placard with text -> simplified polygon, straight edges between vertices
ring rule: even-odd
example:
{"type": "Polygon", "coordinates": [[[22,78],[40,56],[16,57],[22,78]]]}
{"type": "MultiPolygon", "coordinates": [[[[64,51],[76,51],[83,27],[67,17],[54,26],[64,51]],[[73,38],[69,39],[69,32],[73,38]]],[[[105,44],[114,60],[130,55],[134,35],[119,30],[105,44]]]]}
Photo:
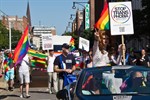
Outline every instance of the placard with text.
{"type": "Polygon", "coordinates": [[[109,9],[110,21],[110,25],[111,35],[123,35],[134,34],[133,23],[132,11],[131,2],[110,2],[109,5],[109,9]]]}

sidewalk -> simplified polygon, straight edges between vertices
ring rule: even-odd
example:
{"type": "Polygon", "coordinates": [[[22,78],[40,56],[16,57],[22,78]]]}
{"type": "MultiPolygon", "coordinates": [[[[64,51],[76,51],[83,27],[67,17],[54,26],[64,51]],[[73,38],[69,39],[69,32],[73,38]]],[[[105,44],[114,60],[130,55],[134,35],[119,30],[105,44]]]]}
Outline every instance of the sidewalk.
{"type": "Polygon", "coordinates": [[[5,81],[3,75],[0,79],[0,94],[4,91],[6,91],[7,87],[7,83],[5,81]]]}
{"type": "MultiPolygon", "coordinates": [[[[20,98],[20,93],[19,88],[15,88],[14,91],[9,92],[11,91],[5,91],[5,93],[1,94],[0,100],[57,100],[56,95],[54,94],[49,94],[49,92],[45,90],[48,88],[44,87],[37,87],[35,88],[31,88],[29,89],[29,93],[31,96],[29,99],[25,98],[20,98]]],[[[25,89],[24,91],[24,96],[25,94],[25,89]]]]}

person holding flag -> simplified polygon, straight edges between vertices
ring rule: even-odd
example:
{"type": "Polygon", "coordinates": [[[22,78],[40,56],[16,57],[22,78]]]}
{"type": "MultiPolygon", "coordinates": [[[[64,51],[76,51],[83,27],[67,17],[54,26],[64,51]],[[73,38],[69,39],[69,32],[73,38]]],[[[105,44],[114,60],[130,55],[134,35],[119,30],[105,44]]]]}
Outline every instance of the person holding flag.
{"type": "Polygon", "coordinates": [[[26,98],[29,98],[30,97],[29,93],[29,89],[30,77],[30,72],[29,63],[30,63],[28,54],[27,53],[21,62],[19,66],[18,64],[19,69],[18,67],[19,74],[20,84],[20,90],[21,94],[20,97],[23,98],[24,97],[23,90],[23,83],[25,83],[26,87],[25,86],[26,92],[26,98]]]}
{"type": "Polygon", "coordinates": [[[19,73],[20,85],[20,90],[21,94],[20,97],[22,98],[24,97],[23,92],[23,84],[24,82],[26,86],[25,90],[26,88],[26,98],[29,98],[30,97],[29,92],[30,75],[29,70],[30,70],[29,67],[29,57],[27,53],[29,49],[29,42],[28,37],[29,27],[27,26],[22,36],[21,37],[21,38],[18,43],[17,46],[14,51],[14,55],[13,58],[15,66],[19,67],[18,68],[19,73]],[[24,81],[25,79],[25,83],[24,81]]]}
{"type": "MultiPolygon", "coordinates": [[[[93,48],[93,66],[96,67],[105,66],[110,65],[110,61],[114,59],[110,59],[109,54],[112,47],[116,47],[114,45],[113,37],[111,37],[110,32],[110,23],[109,16],[108,7],[107,0],[105,0],[104,3],[104,7],[102,11],[99,19],[94,26],[95,28],[95,33],[94,31],[95,38],[93,48]]],[[[122,50],[126,48],[125,47],[124,45],[119,45],[118,48],[119,55],[122,55],[122,50]]],[[[123,56],[119,56],[117,57],[121,57],[123,56]]]]}

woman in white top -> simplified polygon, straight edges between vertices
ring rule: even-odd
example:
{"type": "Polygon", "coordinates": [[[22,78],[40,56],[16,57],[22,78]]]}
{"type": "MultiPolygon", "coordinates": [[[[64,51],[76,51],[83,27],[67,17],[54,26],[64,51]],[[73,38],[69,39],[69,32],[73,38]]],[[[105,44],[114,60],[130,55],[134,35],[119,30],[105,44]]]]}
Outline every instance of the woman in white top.
{"type": "Polygon", "coordinates": [[[111,44],[110,39],[110,33],[106,31],[99,31],[101,30],[97,31],[93,34],[95,34],[95,38],[93,48],[93,65],[94,67],[105,66],[109,64],[110,62],[108,55],[108,49],[110,46],[110,42],[111,44]]]}
{"type": "MultiPolygon", "coordinates": [[[[99,31],[101,30],[97,31],[93,34],[95,34],[95,38],[93,48],[93,66],[96,67],[101,66],[105,66],[110,65],[111,62],[115,63],[117,65],[121,65],[122,57],[122,51],[123,47],[125,50],[125,46],[121,44],[121,45],[118,46],[118,57],[115,57],[117,56],[113,54],[109,54],[114,51],[111,50],[111,47],[115,46],[114,45],[113,37],[110,36],[110,32],[108,31],[99,31]]],[[[117,53],[117,50],[116,51],[117,53]]]]}

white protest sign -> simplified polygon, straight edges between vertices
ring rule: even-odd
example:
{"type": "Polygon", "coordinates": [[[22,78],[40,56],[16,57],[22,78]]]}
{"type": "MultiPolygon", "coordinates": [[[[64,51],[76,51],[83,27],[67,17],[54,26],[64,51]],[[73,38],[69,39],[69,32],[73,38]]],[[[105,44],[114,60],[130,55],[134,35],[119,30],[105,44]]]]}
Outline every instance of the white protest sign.
{"type": "Polygon", "coordinates": [[[52,35],[53,34],[42,34],[42,49],[44,50],[48,50],[53,49],[52,35]]]}
{"type": "Polygon", "coordinates": [[[89,40],[85,39],[81,37],[79,37],[79,49],[86,50],[88,53],[89,49],[89,40]]]}
{"type": "Polygon", "coordinates": [[[109,7],[110,23],[111,35],[123,35],[134,34],[133,25],[132,11],[131,2],[111,2],[109,3],[109,7]]]}

